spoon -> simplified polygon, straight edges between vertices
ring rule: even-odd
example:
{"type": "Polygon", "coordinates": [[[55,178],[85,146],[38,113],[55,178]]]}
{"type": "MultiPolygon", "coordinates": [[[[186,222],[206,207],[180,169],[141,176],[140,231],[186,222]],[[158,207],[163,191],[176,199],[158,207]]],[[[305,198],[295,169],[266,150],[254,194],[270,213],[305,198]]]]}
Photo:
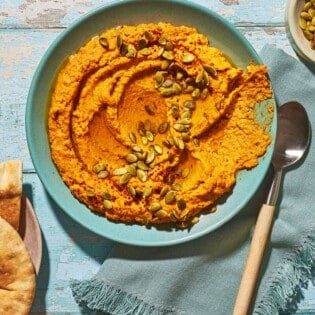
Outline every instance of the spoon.
{"type": "Polygon", "coordinates": [[[233,315],[247,315],[248,311],[263,255],[266,243],[271,229],[275,207],[280,187],[283,169],[297,162],[304,154],[308,146],[310,138],[310,126],[306,111],[302,105],[297,102],[291,101],[283,105],[278,108],[278,126],[274,154],[272,159],[272,163],[274,168],[274,178],[265,204],[260,209],[245,266],[234,308],[233,315]]]}

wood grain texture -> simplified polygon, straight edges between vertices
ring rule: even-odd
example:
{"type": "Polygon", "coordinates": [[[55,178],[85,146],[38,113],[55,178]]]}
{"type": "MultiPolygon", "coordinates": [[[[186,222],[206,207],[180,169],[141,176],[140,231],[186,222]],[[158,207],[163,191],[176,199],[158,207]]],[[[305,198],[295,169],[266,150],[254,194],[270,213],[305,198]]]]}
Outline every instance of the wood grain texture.
{"type": "MultiPolygon", "coordinates": [[[[31,314],[77,314],[84,313],[73,300],[69,286],[70,278],[86,279],[95,274],[112,247],[112,242],[96,235],[80,226],[65,214],[47,194],[35,171],[28,151],[25,132],[25,110],[27,97],[31,82],[39,62],[50,45],[61,32],[78,18],[104,4],[116,2],[105,0],[0,0],[0,142],[1,146],[0,155],[0,161],[12,159],[23,159],[24,171],[24,191],[31,201],[36,212],[42,229],[43,241],[43,259],[38,281],[35,299],[31,314]]],[[[288,53],[295,56],[286,35],[284,20],[285,8],[285,0],[268,0],[264,1],[254,0],[197,0],[192,1],[216,12],[233,24],[242,32],[252,45],[259,52],[265,44],[270,44],[283,49],[288,53]]],[[[315,291],[307,290],[305,294],[307,299],[300,304],[300,313],[315,306],[314,296],[315,291]]]]}

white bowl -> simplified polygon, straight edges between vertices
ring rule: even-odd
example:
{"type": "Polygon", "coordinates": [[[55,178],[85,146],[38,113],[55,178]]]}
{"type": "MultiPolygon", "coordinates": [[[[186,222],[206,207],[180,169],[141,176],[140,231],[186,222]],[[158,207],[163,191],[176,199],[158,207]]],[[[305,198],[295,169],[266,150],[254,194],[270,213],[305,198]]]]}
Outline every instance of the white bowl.
{"type": "Polygon", "coordinates": [[[315,50],[311,49],[309,41],[305,37],[299,25],[299,20],[300,14],[306,1],[298,0],[288,0],[286,10],[286,24],[288,31],[288,36],[294,49],[299,56],[307,61],[311,63],[315,63],[315,50]]]}

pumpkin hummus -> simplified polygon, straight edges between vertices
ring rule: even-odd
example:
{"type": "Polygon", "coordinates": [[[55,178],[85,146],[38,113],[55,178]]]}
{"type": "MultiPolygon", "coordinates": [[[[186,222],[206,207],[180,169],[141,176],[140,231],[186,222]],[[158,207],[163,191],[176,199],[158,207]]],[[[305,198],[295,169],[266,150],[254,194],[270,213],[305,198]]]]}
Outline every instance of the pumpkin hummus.
{"type": "MultiPolygon", "coordinates": [[[[272,140],[266,129],[266,124],[259,123],[255,116],[255,104],[272,97],[266,66],[262,65],[249,65],[245,71],[232,65],[228,58],[218,49],[210,46],[207,37],[190,27],[159,23],[112,28],[90,40],[74,54],[70,56],[57,75],[49,110],[48,127],[52,158],[65,182],[74,196],[94,211],[114,221],[145,224],[174,222],[182,228],[198,221],[198,214],[206,208],[214,209],[215,201],[224,194],[232,190],[238,170],[254,168],[272,140]]],[[[273,105],[269,104],[270,122],[273,114],[273,105]]]]}

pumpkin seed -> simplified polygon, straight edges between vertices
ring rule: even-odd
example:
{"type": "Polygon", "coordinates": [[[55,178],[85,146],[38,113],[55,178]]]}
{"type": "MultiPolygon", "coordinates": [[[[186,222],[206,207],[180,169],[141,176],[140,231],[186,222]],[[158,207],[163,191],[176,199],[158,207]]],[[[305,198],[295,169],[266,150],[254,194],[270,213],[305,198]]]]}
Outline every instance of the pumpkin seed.
{"type": "Polygon", "coordinates": [[[162,141],[162,144],[166,146],[167,148],[171,148],[172,147],[172,143],[167,139],[166,139],[162,141]]]}
{"type": "Polygon", "coordinates": [[[159,92],[160,92],[162,96],[172,96],[172,95],[176,94],[176,90],[172,87],[169,88],[161,87],[159,88],[159,92]]]}
{"type": "Polygon", "coordinates": [[[184,144],[183,140],[176,137],[173,137],[174,143],[174,144],[178,149],[183,150],[185,148],[185,144],[184,144]]]}
{"type": "Polygon", "coordinates": [[[102,171],[105,170],[106,167],[105,166],[103,163],[98,163],[94,165],[93,168],[93,172],[97,173],[97,174],[102,171]]]}
{"type": "Polygon", "coordinates": [[[176,94],[180,94],[182,90],[182,88],[180,84],[176,82],[173,84],[173,88],[176,94]]]}
{"type": "Polygon", "coordinates": [[[159,218],[164,218],[168,216],[168,214],[165,210],[161,209],[162,210],[159,210],[155,212],[155,216],[159,218]]]}
{"type": "Polygon", "coordinates": [[[148,144],[148,138],[144,136],[140,139],[142,139],[142,143],[145,145],[148,144]]]}
{"type": "Polygon", "coordinates": [[[206,72],[211,76],[216,76],[217,74],[217,73],[216,69],[212,66],[208,64],[203,64],[203,67],[206,72]]]}
{"type": "Polygon", "coordinates": [[[141,55],[146,56],[150,55],[152,52],[150,48],[146,47],[144,48],[142,48],[142,49],[138,51],[141,55]]]}
{"type": "Polygon", "coordinates": [[[108,48],[109,46],[109,44],[108,39],[104,37],[100,37],[99,40],[99,42],[101,45],[102,46],[105,48],[108,48]]]}
{"type": "Polygon", "coordinates": [[[142,161],[138,161],[137,164],[138,169],[140,169],[146,171],[149,169],[148,165],[146,164],[142,161]]]}
{"type": "Polygon", "coordinates": [[[166,50],[168,51],[173,50],[174,46],[172,42],[168,41],[167,41],[164,46],[165,50],[166,50]]]}
{"type": "Polygon", "coordinates": [[[155,212],[161,209],[161,204],[159,202],[155,201],[156,202],[152,202],[149,207],[149,210],[153,212],[155,212]]]}
{"type": "Polygon", "coordinates": [[[146,139],[147,137],[148,141],[152,142],[154,140],[154,136],[152,132],[149,130],[147,130],[145,136],[146,134],[146,139]]]}
{"type": "Polygon", "coordinates": [[[177,205],[178,209],[183,210],[186,208],[186,204],[185,200],[181,198],[182,199],[177,200],[177,205]]]}
{"type": "Polygon", "coordinates": [[[129,134],[129,138],[131,142],[135,144],[137,141],[137,140],[136,136],[134,132],[130,132],[129,134]]]}
{"type": "Polygon", "coordinates": [[[163,153],[163,149],[160,145],[156,144],[153,146],[155,152],[160,155],[163,153]]]}
{"type": "Polygon", "coordinates": [[[93,189],[90,189],[86,190],[86,196],[89,197],[94,197],[95,195],[95,191],[93,189]]]}
{"type": "Polygon", "coordinates": [[[165,186],[161,189],[160,194],[160,196],[163,197],[166,195],[169,190],[170,189],[166,186],[165,186]]]}
{"type": "Polygon", "coordinates": [[[162,56],[163,58],[170,61],[174,60],[174,56],[172,52],[170,51],[163,51],[162,56]]]}
{"type": "MultiPolygon", "coordinates": [[[[173,128],[177,131],[181,132],[185,130],[186,128],[186,126],[182,124],[178,123],[175,123],[173,126],[173,128]]],[[[174,141],[175,143],[175,140],[174,141]]],[[[176,143],[175,144],[176,146],[176,143]]]]}
{"type": "Polygon", "coordinates": [[[154,150],[150,150],[148,153],[147,157],[146,158],[145,163],[148,165],[152,163],[154,161],[155,157],[155,152],[154,150]]]}
{"type": "Polygon", "coordinates": [[[154,39],[152,33],[148,31],[145,31],[144,34],[145,38],[149,41],[153,41],[154,39]]]}
{"type": "Polygon", "coordinates": [[[163,122],[159,125],[158,130],[158,132],[161,134],[165,133],[168,129],[169,127],[169,123],[167,122],[163,122]]]}
{"type": "Polygon", "coordinates": [[[138,41],[139,48],[142,49],[146,47],[147,47],[148,43],[148,40],[145,38],[140,38],[138,41]]]}
{"type": "Polygon", "coordinates": [[[152,187],[148,187],[150,186],[146,187],[145,188],[142,195],[144,199],[145,198],[146,198],[150,196],[152,192],[152,187]]]}
{"type": "Polygon", "coordinates": [[[177,123],[183,125],[190,125],[191,123],[191,119],[189,118],[184,118],[180,119],[177,123]]]}
{"type": "Polygon", "coordinates": [[[171,190],[167,192],[165,196],[165,200],[164,198],[166,204],[171,204],[175,202],[176,198],[176,196],[177,192],[173,190],[171,190]]]}
{"type": "Polygon", "coordinates": [[[159,44],[163,45],[164,46],[167,42],[166,38],[162,36],[162,38],[161,36],[158,40],[159,44]]]}
{"type": "Polygon", "coordinates": [[[163,48],[165,47],[161,47],[157,52],[157,56],[160,57],[163,55],[165,49],[163,48]]]}
{"type": "Polygon", "coordinates": [[[128,183],[132,176],[131,174],[127,172],[128,173],[126,173],[122,175],[121,174],[120,180],[120,184],[124,184],[128,183]]]}
{"type": "Polygon", "coordinates": [[[150,115],[154,115],[155,114],[153,110],[150,105],[145,105],[145,109],[148,114],[150,115]]]}
{"type": "Polygon", "coordinates": [[[136,166],[132,165],[128,165],[124,168],[126,168],[127,172],[131,174],[132,176],[136,176],[136,170],[137,170],[136,166]]]}
{"type": "Polygon", "coordinates": [[[196,104],[194,100],[185,100],[183,104],[184,107],[189,109],[194,110],[196,106],[196,104]]]}
{"type": "Polygon", "coordinates": [[[199,218],[198,217],[194,217],[191,221],[191,224],[197,224],[199,222],[199,218]]]}
{"type": "Polygon", "coordinates": [[[138,179],[142,182],[145,182],[147,179],[147,173],[146,171],[141,169],[137,169],[137,175],[138,179]]]}
{"type": "Polygon", "coordinates": [[[180,219],[185,220],[187,215],[189,214],[189,210],[187,207],[186,209],[182,211],[180,215],[180,219]]]}
{"type": "Polygon", "coordinates": [[[207,88],[205,88],[201,91],[200,95],[201,99],[204,99],[208,96],[209,92],[207,88]]]}
{"type": "Polygon", "coordinates": [[[104,201],[103,199],[103,206],[106,207],[104,208],[109,210],[113,208],[112,202],[109,200],[105,199],[104,201]]]}
{"type": "Polygon", "coordinates": [[[191,63],[195,60],[195,56],[191,53],[187,52],[183,54],[182,58],[182,62],[185,63],[191,63]]]}
{"type": "Polygon", "coordinates": [[[136,162],[138,159],[136,155],[132,153],[129,153],[126,157],[126,161],[130,163],[136,162]]]}
{"type": "Polygon", "coordinates": [[[126,57],[130,58],[134,58],[136,56],[137,52],[137,51],[134,45],[132,44],[128,44],[127,46],[127,50],[126,57]]]}
{"type": "Polygon", "coordinates": [[[101,195],[104,200],[110,200],[112,197],[110,193],[106,192],[103,192],[105,193],[101,193],[103,194],[101,195]]]}
{"type": "Polygon", "coordinates": [[[102,179],[107,178],[109,174],[107,170],[104,170],[100,171],[97,175],[98,178],[102,179]]]}
{"type": "Polygon", "coordinates": [[[131,146],[132,151],[137,152],[143,153],[141,152],[143,152],[142,148],[138,145],[135,144],[131,146]]]}
{"type": "Polygon", "coordinates": [[[194,97],[194,99],[199,97],[201,92],[200,93],[200,89],[198,88],[194,89],[191,95],[193,99],[194,97]]]}
{"type": "Polygon", "coordinates": [[[122,168],[118,168],[113,171],[113,175],[118,176],[123,175],[127,173],[127,171],[125,167],[120,167],[122,168]]]}
{"type": "Polygon", "coordinates": [[[122,43],[123,45],[123,40],[121,35],[118,35],[116,38],[116,44],[119,50],[120,48],[121,50],[122,43]]]}
{"type": "Polygon", "coordinates": [[[136,194],[136,189],[132,186],[129,185],[127,188],[130,194],[134,197],[135,197],[137,193],[136,194]]]}

